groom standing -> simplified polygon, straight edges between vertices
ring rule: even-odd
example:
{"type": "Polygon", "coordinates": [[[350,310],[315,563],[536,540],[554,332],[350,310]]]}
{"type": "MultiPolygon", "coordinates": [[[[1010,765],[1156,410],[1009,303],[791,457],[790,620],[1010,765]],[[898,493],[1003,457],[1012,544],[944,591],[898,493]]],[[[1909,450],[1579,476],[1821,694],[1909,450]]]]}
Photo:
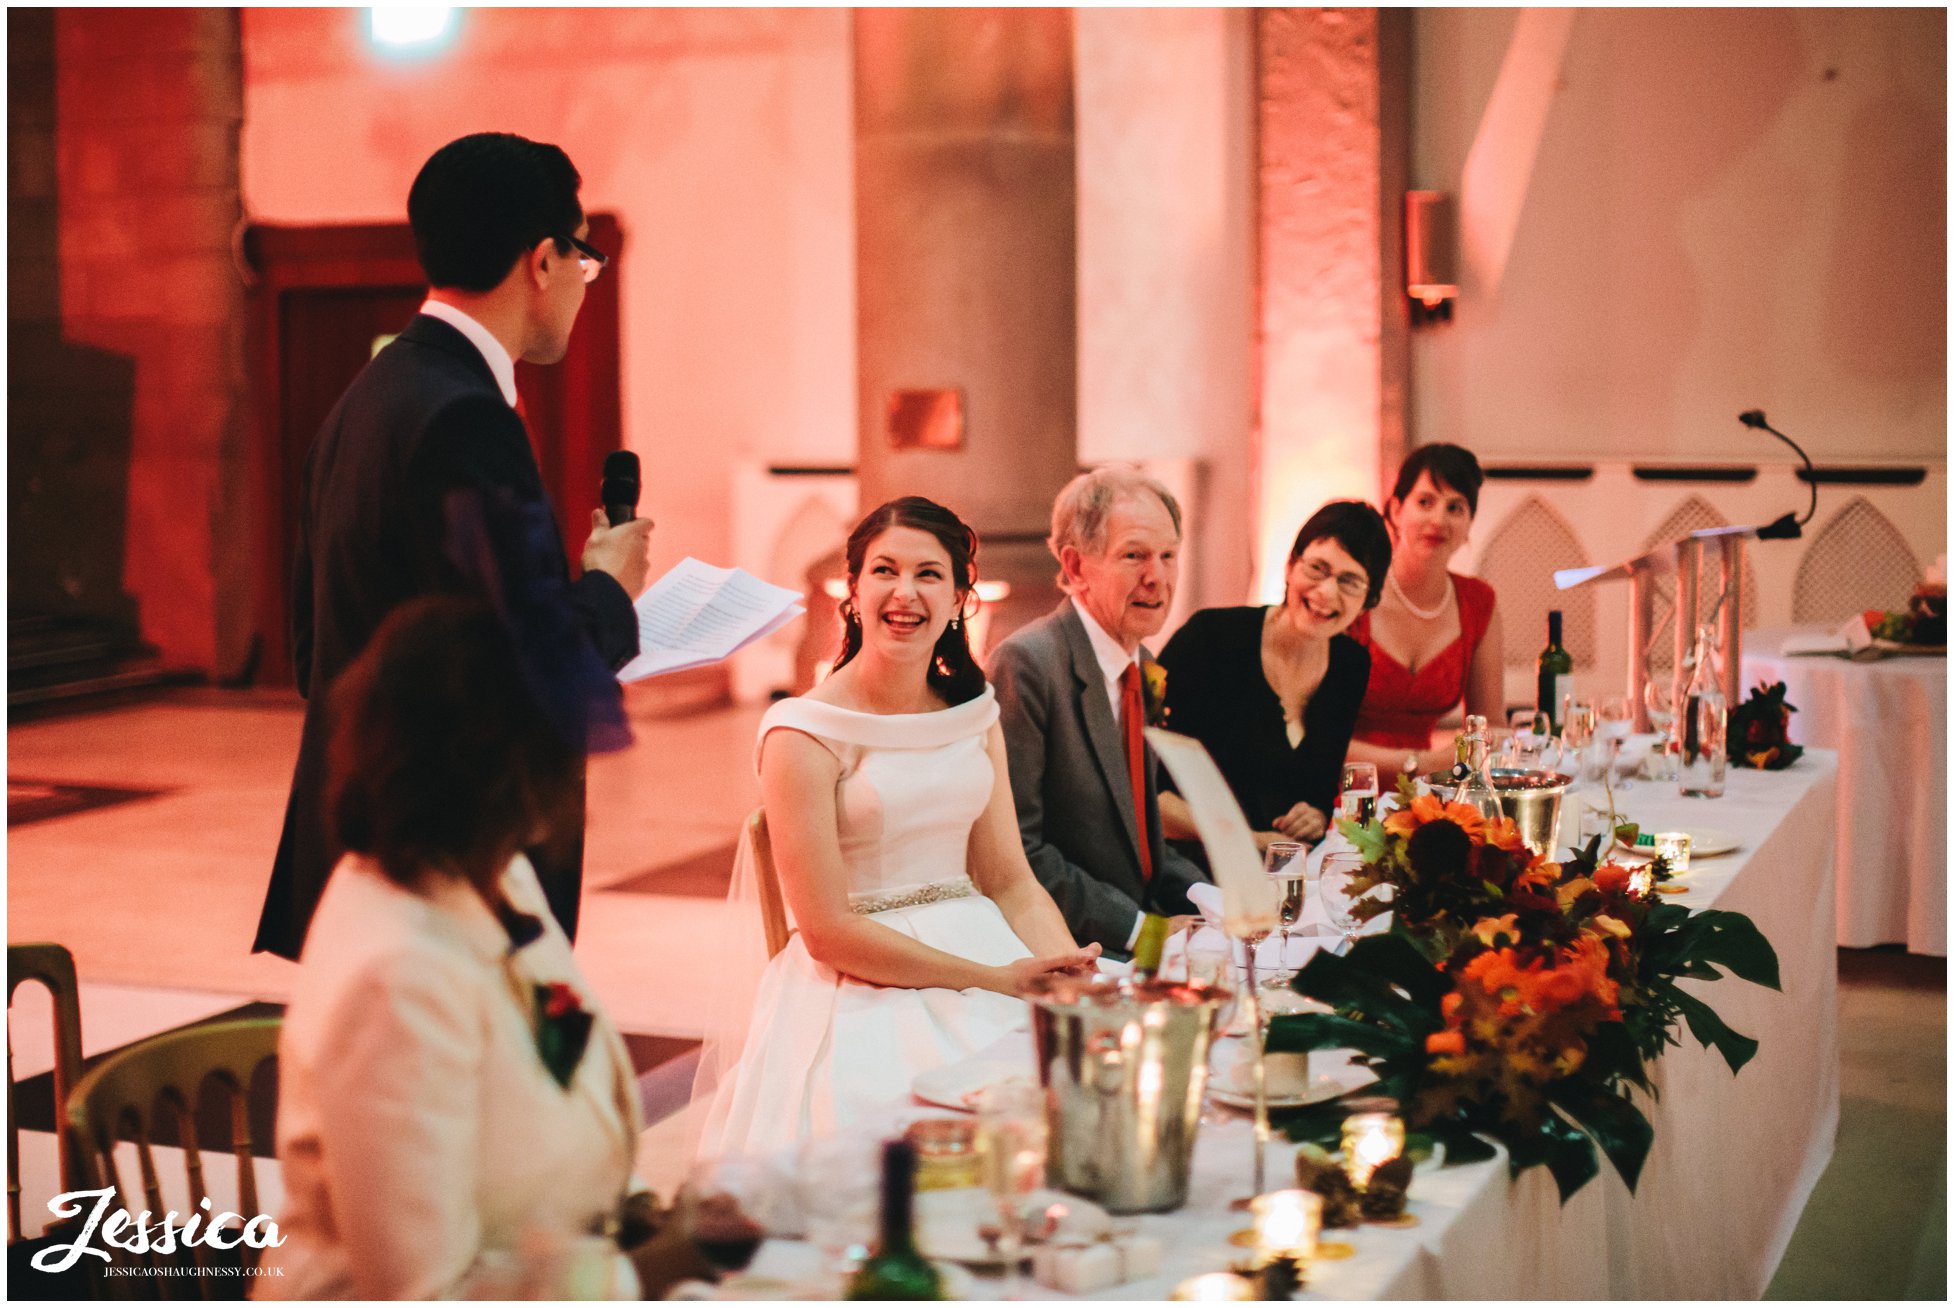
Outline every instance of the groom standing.
{"type": "MultiPolygon", "coordinates": [[[[450,142],[424,163],[408,195],[409,220],[431,291],[418,316],[364,368],[329,415],[308,456],[301,489],[299,547],[292,592],[292,633],[299,688],[308,702],[290,798],[253,949],[296,959],[335,858],[325,819],[326,692],[395,605],[434,591],[472,590],[487,595],[505,615],[540,692],[561,700],[560,725],[581,735],[582,693],[617,695],[607,675],[639,652],[633,600],[647,585],[649,519],[609,526],[598,509],[582,554],[583,576],[570,582],[555,520],[517,403],[515,360],[550,365],[563,359],[586,289],[608,260],[587,244],[578,172],[562,149],[509,134],[481,133],[450,142]]],[[[583,809],[582,793],[528,853],[565,934],[574,935],[580,894],[583,809]]]]}
{"type": "Polygon", "coordinates": [[[1097,941],[1107,950],[1130,952],[1145,912],[1178,915],[1198,911],[1190,897],[1216,893],[1197,867],[1163,841],[1158,801],[1158,761],[1144,743],[1146,702],[1144,666],[1152,657],[1140,642],[1162,629],[1176,586],[1181,529],[1179,506],[1163,485],[1132,468],[1107,467],[1083,474],[1064,487],[1055,503],[1049,547],[1058,560],[1068,597],[1050,614],[1003,641],[992,656],[990,673],[997,694],[1021,836],[1029,862],[1080,942],[1097,941]]]}

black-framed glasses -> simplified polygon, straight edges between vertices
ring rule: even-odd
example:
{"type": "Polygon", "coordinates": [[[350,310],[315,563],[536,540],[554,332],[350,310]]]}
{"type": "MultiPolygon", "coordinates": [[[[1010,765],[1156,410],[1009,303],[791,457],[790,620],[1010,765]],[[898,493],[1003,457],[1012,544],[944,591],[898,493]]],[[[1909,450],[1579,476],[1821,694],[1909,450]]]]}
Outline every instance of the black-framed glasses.
{"type": "Polygon", "coordinates": [[[1333,577],[1339,590],[1349,598],[1360,599],[1367,595],[1369,586],[1368,578],[1360,573],[1335,573],[1331,567],[1318,560],[1310,560],[1302,564],[1301,571],[1308,585],[1313,587],[1333,577]]]}
{"type": "Polygon", "coordinates": [[[609,263],[608,257],[584,241],[574,236],[564,235],[561,239],[571,245],[577,254],[579,265],[585,284],[593,283],[609,263]]]}

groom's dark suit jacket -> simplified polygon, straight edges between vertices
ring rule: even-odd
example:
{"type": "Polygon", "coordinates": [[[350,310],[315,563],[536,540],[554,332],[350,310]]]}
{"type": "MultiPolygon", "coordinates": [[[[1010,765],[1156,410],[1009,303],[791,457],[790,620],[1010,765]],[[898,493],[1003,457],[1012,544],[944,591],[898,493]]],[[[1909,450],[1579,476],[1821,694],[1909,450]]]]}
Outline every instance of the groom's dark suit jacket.
{"type": "Polygon", "coordinates": [[[1015,633],[992,653],[988,671],[997,692],[1023,846],[1034,872],[1055,900],[1075,938],[1124,954],[1140,910],[1170,915],[1197,912],[1185,896],[1189,885],[1206,880],[1198,867],[1163,841],[1158,804],[1159,763],[1150,748],[1146,751],[1145,813],[1136,813],[1122,736],[1092,644],[1069,598],[1050,614],[1015,633]],[[1150,883],[1142,880],[1138,843],[1143,837],[1149,844],[1154,875],[1150,883]]]}
{"type": "MultiPolygon", "coordinates": [[[[488,363],[468,339],[446,322],[422,314],[369,362],[329,414],[307,460],[302,479],[298,549],[291,596],[292,638],[299,689],[307,700],[299,756],[254,948],[297,959],[315,906],[337,857],[323,811],[329,729],[325,693],[396,605],[429,592],[499,589],[510,595],[537,592],[536,579],[556,585],[602,661],[614,670],[639,652],[632,599],[613,577],[597,571],[567,583],[567,561],[524,424],[503,397],[488,363]],[[493,556],[504,561],[503,574],[486,580],[467,558],[458,558],[449,525],[454,504],[471,499],[490,510],[481,519],[493,556]]],[[[578,802],[543,846],[528,852],[565,933],[574,934],[580,895],[583,802],[578,802]]]]}

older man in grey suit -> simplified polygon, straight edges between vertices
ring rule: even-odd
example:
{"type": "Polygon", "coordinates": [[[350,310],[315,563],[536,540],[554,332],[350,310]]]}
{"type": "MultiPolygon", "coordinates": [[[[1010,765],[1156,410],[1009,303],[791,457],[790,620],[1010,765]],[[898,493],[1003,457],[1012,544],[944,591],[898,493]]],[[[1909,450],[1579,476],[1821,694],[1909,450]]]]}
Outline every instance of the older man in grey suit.
{"type": "Polygon", "coordinates": [[[1178,915],[1199,911],[1195,900],[1218,894],[1200,869],[1163,841],[1158,799],[1158,761],[1144,744],[1146,639],[1161,630],[1176,586],[1181,528],[1179,507],[1165,487],[1133,468],[1105,467],[1079,476],[1062,491],[1055,503],[1050,548],[1059,561],[1067,597],[1051,614],[1017,632],[994,651],[989,670],[999,701],[1021,836],[1031,866],[1060,908],[1075,937],[1117,952],[1130,951],[1145,912],[1178,915]]]}

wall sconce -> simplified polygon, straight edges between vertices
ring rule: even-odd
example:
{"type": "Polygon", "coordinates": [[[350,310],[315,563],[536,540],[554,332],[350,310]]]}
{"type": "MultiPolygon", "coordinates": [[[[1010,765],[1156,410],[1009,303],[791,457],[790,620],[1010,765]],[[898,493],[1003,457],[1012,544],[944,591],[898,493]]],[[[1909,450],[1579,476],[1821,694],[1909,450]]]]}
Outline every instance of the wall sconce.
{"type": "Polygon", "coordinates": [[[1408,191],[1405,198],[1406,291],[1409,299],[1412,326],[1451,320],[1453,304],[1459,292],[1456,270],[1456,218],[1452,196],[1439,191],[1408,191]]]}

